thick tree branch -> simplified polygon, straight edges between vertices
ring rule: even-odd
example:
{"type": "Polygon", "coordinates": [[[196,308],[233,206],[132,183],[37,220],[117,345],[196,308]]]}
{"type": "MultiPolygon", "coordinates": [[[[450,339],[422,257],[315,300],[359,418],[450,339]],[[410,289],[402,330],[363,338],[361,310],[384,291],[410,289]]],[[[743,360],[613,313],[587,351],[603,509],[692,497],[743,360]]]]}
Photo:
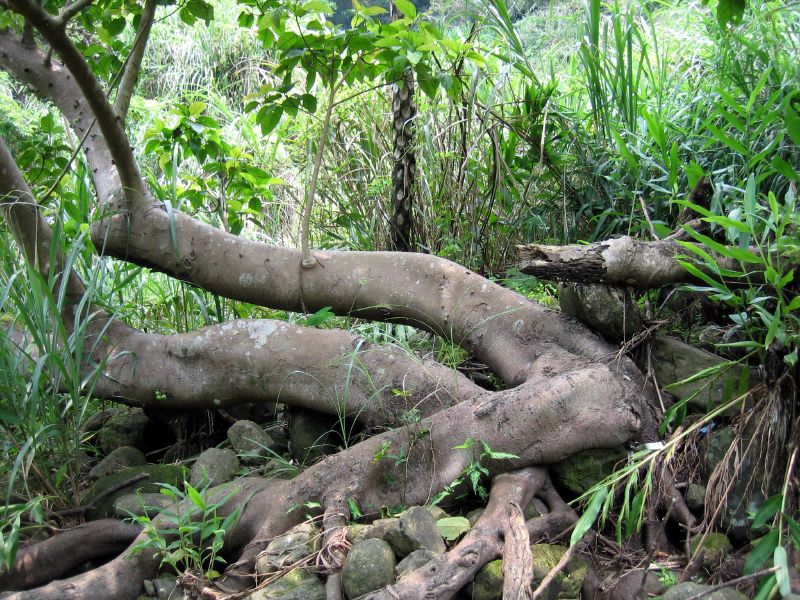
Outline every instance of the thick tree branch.
{"type": "MultiPolygon", "coordinates": [[[[551,246],[535,244],[516,246],[519,259],[517,265],[523,273],[546,279],[592,283],[622,284],[644,289],[651,289],[675,283],[691,282],[696,280],[678,263],[677,256],[692,253],[673,240],[663,240],[652,242],[642,241],[626,236],[587,245],[551,246]]],[[[707,252],[712,255],[720,268],[739,271],[741,267],[738,261],[719,255],[707,248],[707,252]]],[[[759,277],[758,265],[750,265],[753,269],[752,275],[759,277]]]]}
{"type": "Polygon", "coordinates": [[[512,386],[537,375],[543,377],[586,365],[590,361],[613,362],[627,377],[645,387],[641,374],[629,360],[615,361],[615,350],[574,320],[547,309],[452,262],[434,256],[410,253],[316,251],[315,256],[321,267],[300,272],[301,253],[293,249],[275,247],[234,236],[176,212],[177,252],[170,235],[170,219],[162,208],[154,205],[149,211],[114,216],[94,224],[93,233],[94,244],[114,256],[167,273],[224,296],[264,306],[300,312],[315,311],[329,305],[336,314],[410,324],[433,331],[472,351],[476,356],[512,386]]]}
{"type": "Polygon", "coordinates": [[[430,360],[418,359],[395,347],[369,344],[356,336],[340,330],[309,329],[279,321],[257,320],[238,320],[189,333],[169,336],[142,333],[119,327],[105,336],[107,368],[93,391],[96,396],[109,398],[131,405],[173,410],[225,407],[246,402],[277,401],[326,413],[347,415],[371,427],[398,426],[404,414],[415,408],[424,417],[461,401],[481,396],[487,393],[456,371],[430,360]]]}
{"type": "Polygon", "coordinates": [[[95,0],[76,0],[65,7],[58,16],[57,20],[61,25],[63,27],[73,18],[83,10],[92,4],[95,0]]]}
{"type": "Polygon", "coordinates": [[[60,56],[79,86],[105,139],[120,179],[126,208],[131,209],[141,205],[147,197],[147,191],[121,121],[116,115],[102,87],[82,55],[69,38],[64,27],[59,18],[51,16],[36,0],[9,0],[12,9],[21,15],[38,30],[43,37],[60,56]]]}
{"type": "Polygon", "coordinates": [[[0,67],[16,79],[30,85],[38,95],[53,102],[67,119],[78,140],[87,137],[84,145],[92,179],[100,202],[104,202],[122,186],[108,145],[94,123],[94,119],[81,90],[75,80],[59,61],[52,60],[48,61],[44,53],[34,47],[26,46],[13,32],[0,30],[0,67]]]}
{"type": "MultiPolygon", "coordinates": [[[[52,269],[56,274],[62,272],[61,259],[52,246],[50,227],[44,218],[28,186],[11,155],[2,137],[0,137],[0,213],[7,223],[29,263],[36,266],[46,278],[52,269]]],[[[77,297],[83,294],[83,284],[75,273],[70,272],[67,291],[71,297],[77,297]]]]}
{"type": "Polygon", "coordinates": [[[123,74],[118,89],[114,105],[114,111],[121,120],[125,122],[130,104],[136,85],[156,12],[157,0],[146,0],[143,9],[138,29],[129,55],[125,63],[123,74]]]}

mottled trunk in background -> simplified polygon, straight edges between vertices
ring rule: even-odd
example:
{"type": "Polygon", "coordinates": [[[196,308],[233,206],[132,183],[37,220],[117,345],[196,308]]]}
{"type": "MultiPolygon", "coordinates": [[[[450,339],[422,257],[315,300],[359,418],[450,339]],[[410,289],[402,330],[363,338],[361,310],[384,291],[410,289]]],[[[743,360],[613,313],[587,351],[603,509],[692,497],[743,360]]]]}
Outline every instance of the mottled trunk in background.
{"type": "Polygon", "coordinates": [[[394,251],[412,251],[412,217],[416,164],[414,146],[414,119],[416,115],[416,108],[414,102],[414,76],[412,70],[408,69],[404,72],[402,80],[397,83],[394,93],[392,106],[393,124],[392,214],[391,219],[391,246],[394,251]]]}

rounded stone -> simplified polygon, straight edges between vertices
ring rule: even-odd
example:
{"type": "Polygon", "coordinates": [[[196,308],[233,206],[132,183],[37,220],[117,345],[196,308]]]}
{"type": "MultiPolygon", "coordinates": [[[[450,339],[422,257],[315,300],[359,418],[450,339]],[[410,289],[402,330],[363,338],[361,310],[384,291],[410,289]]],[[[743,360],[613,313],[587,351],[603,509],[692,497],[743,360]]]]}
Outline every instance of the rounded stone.
{"type": "Polygon", "coordinates": [[[89,471],[88,478],[91,480],[95,480],[101,477],[115,473],[124,468],[148,464],[146,458],[142,451],[132,446],[123,446],[115,449],[89,471]]]}
{"type": "Polygon", "coordinates": [[[275,446],[273,439],[258,425],[255,422],[247,420],[238,420],[228,430],[227,435],[231,445],[242,461],[246,464],[260,464],[269,454],[269,450],[275,446]]]}
{"type": "Polygon", "coordinates": [[[395,582],[394,570],[396,565],[395,557],[388,543],[375,537],[355,544],[351,549],[344,563],[342,574],[342,583],[346,596],[351,600],[368,593],[382,588],[395,582]]]}
{"type": "Polygon", "coordinates": [[[235,452],[230,449],[209,448],[198,456],[190,472],[190,484],[196,487],[202,484],[217,485],[231,481],[238,473],[240,469],[240,464],[235,452]]]}

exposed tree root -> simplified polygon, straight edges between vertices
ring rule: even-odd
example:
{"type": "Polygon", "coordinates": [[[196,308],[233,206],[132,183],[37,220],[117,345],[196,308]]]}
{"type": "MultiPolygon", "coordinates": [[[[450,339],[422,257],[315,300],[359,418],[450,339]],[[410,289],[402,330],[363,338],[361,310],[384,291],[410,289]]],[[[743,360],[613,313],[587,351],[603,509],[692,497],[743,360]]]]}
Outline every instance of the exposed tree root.
{"type": "MultiPolygon", "coordinates": [[[[422,567],[406,575],[397,583],[367,597],[371,600],[388,600],[422,598],[441,600],[451,598],[472,579],[481,567],[503,553],[504,541],[509,535],[513,536],[510,530],[517,523],[513,516],[520,506],[526,506],[544,483],[545,473],[541,468],[531,467],[511,473],[498,475],[493,481],[489,501],[484,512],[462,541],[448,552],[432,560],[422,567]]],[[[525,575],[525,567],[515,564],[510,567],[504,567],[505,572],[516,574],[517,584],[522,583],[518,580],[525,575]]],[[[523,558],[517,555],[508,557],[513,560],[523,558]]]]}
{"type": "Polygon", "coordinates": [[[141,531],[140,526],[113,519],[105,519],[87,523],[60,533],[42,542],[20,549],[12,569],[0,571],[0,590],[24,590],[44,584],[63,575],[86,561],[116,555],[130,545],[141,531]]]}

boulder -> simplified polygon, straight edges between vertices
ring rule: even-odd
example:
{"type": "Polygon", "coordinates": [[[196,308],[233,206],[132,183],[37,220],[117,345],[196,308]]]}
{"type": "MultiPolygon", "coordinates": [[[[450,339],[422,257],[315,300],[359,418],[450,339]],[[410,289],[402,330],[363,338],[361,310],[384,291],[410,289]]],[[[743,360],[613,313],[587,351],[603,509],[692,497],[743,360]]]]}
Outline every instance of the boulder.
{"type": "Polygon", "coordinates": [[[604,479],[613,472],[614,468],[622,461],[627,460],[627,452],[624,448],[619,447],[615,448],[601,448],[585,450],[572,455],[553,466],[551,473],[555,482],[562,487],[577,495],[581,495],[597,483],[604,479]]]}
{"type": "Polygon", "coordinates": [[[401,514],[397,523],[397,527],[389,528],[384,537],[398,556],[404,557],[416,550],[425,549],[440,555],[445,552],[446,547],[432,514],[424,507],[418,506],[410,508],[401,514]]]}
{"type": "MultiPolygon", "coordinates": [[[[663,600],[685,600],[710,589],[713,586],[699,584],[692,582],[685,582],[677,584],[669,589],[660,598],[663,600]]],[[[748,597],[732,588],[722,588],[704,596],[704,600],[746,600],[748,597]]]]}
{"type": "Polygon", "coordinates": [[[396,565],[394,553],[388,543],[375,537],[357,543],[352,546],[344,563],[342,571],[342,585],[348,599],[352,600],[370,592],[392,584],[395,580],[394,570],[396,565]]]}
{"type": "Polygon", "coordinates": [[[711,568],[720,563],[729,555],[733,548],[731,543],[723,533],[713,532],[705,535],[699,535],[693,538],[690,549],[693,556],[699,549],[703,554],[702,564],[706,568],[711,568]]]}
{"type": "Polygon", "coordinates": [[[261,464],[269,454],[269,450],[274,450],[276,445],[270,436],[255,422],[247,420],[238,420],[228,430],[227,435],[232,447],[244,464],[253,465],[261,464]]]}
{"type": "Polygon", "coordinates": [[[199,455],[192,467],[190,475],[190,484],[195,487],[206,485],[210,486],[229,482],[235,478],[241,467],[235,452],[229,449],[209,448],[199,455]]]}
{"type": "Polygon", "coordinates": [[[137,492],[146,493],[157,493],[161,488],[158,483],[165,483],[181,488],[187,472],[184,467],[177,465],[167,465],[151,464],[135,467],[125,468],[114,474],[101,477],[93,484],[82,501],[84,505],[93,506],[87,513],[87,518],[95,519],[113,516],[115,502],[119,497],[137,492]],[[106,495],[106,491],[129,481],[129,483],[106,495]],[[145,474],[144,479],[138,476],[145,474]]]}
{"type": "Polygon", "coordinates": [[[704,486],[692,483],[687,486],[685,497],[686,504],[692,511],[701,512],[704,508],[705,503],[706,487],[704,486]]]}
{"type": "Polygon", "coordinates": [[[395,573],[398,580],[404,575],[421,567],[428,563],[432,559],[438,555],[430,550],[422,549],[414,551],[397,564],[395,568],[395,573]]]}
{"type": "Polygon", "coordinates": [[[159,493],[145,492],[146,493],[126,494],[117,498],[113,505],[113,511],[114,515],[120,518],[128,518],[132,516],[147,516],[152,518],[162,510],[175,508],[175,501],[164,494],[159,493]]]}
{"type": "Polygon", "coordinates": [[[152,583],[155,590],[155,594],[159,600],[180,600],[184,597],[183,588],[179,585],[179,581],[175,575],[162,575],[155,579],[152,583]]]}
{"type": "Polygon", "coordinates": [[[476,575],[471,586],[471,600],[500,600],[502,597],[503,581],[503,575],[502,571],[503,561],[499,559],[485,564],[476,575]]]}
{"type": "Polygon", "coordinates": [[[319,550],[322,535],[319,529],[312,524],[306,522],[294,527],[287,532],[273,539],[259,557],[256,563],[256,572],[260,575],[265,575],[279,571],[319,550]]]}
{"type": "MultiPolygon", "coordinates": [[[[588,563],[580,557],[574,556],[567,564],[565,568],[557,575],[544,596],[545,600],[581,598],[581,590],[588,571],[588,563]]],[[[531,547],[533,555],[533,583],[534,587],[538,586],[544,578],[558,563],[567,550],[565,546],[554,544],[536,544],[531,547]]]]}
{"type": "Polygon", "coordinates": [[[317,576],[304,569],[294,569],[274,582],[258,590],[247,596],[247,600],[326,600],[325,586],[317,576]]]}
{"type": "MultiPolygon", "coordinates": [[[[660,385],[664,387],[686,379],[705,369],[719,365],[727,361],[723,358],[705,350],[690,345],[672,336],[655,335],[651,343],[651,362],[655,376],[660,385]]],[[[670,388],[669,393],[679,400],[688,398],[688,404],[698,411],[703,412],[718,405],[725,400],[725,388],[729,385],[731,390],[736,390],[744,367],[737,366],[730,367],[723,375],[716,375],[670,388]]],[[[731,413],[738,412],[739,408],[731,408],[731,413]]],[[[750,376],[751,382],[758,379],[754,376],[750,376]]]]}
{"type": "Polygon", "coordinates": [[[104,476],[113,474],[124,468],[128,467],[139,466],[147,464],[146,457],[142,451],[132,446],[123,446],[113,450],[102,460],[89,471],[88,478],[91,480],[96,480],[104,476]]]}
{"type": "Polygon", "coordinates": [[[643,321],[641,313],[627,288],[623,286],[611,286],[603,284],[587,284],[566,283],[559,285],[559,300],[562,313],[578,318],[611,342],[617,343],[629,340],[643,329],[643,321]]]}
{"type": "Polygon", "coordinates": [[[94,445],[102,455],[107,456],[115,449],[125,446],[131,446],[139,448],[145,448],[145,429],[150,421],[140,408],[120,411],[112,415],[98,431],[94,441],[94,445]]]}

